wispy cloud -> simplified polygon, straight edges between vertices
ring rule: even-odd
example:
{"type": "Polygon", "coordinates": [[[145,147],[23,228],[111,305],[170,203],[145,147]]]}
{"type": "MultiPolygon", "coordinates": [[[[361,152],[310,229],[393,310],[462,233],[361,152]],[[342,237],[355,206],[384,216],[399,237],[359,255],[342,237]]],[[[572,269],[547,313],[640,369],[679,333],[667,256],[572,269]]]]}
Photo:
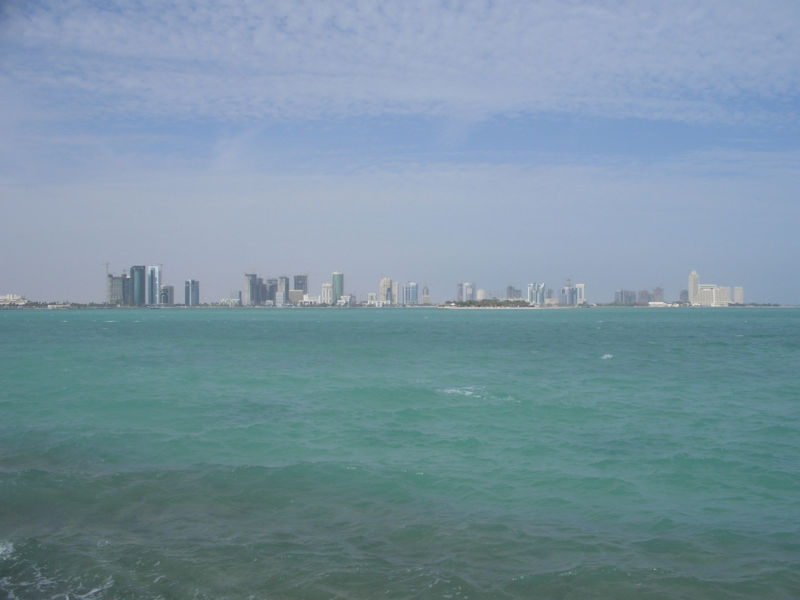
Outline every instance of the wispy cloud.
{"type": "Polygon", "coordinates": [[[797,252],[800,78],[800,4],[794,1],[742,2],[423,1],[147,2],[68,0],[57,2],[0,1],[0,196],[9,208],[0,220],[0,250],[20,258],[3,266],[4,289],[44,297],[55,284],[73,299],[99,299],[103,282],[86,267],[108,260],[120,265],[149,261],[170,263],[172,272],[199,277],[221,295],[240,284],[241,269],[317,270],[317,282],[333,269],[365,273],[357,289],[370,289],[381,272],[428,282],[443,295],[457,278],[478,278],[495,287],[533,277],[595,276],[592,286],[603,299],[624,282],[684,282],[688,267],[761,290],[764,299],[797,301],[799,286],[783,289],[797,252]],[[58,282],[32,275],[46,271],[62,278],[58,282]]]}
{"type": "Polygon", "coordinates": [[[212,2],[131,4],[71,1],[55,4],[11,2],[3,6],[0,42],[3,85],[21,90],[30,100],[55,110],[93,115],[235,119],[404,114],[485,116],[521,112],[552,112],[592,116],[690,121],[795,120],[800,93],[800,3],[775,1],[757,6],[748,2],[593,3],[575,2],[212,2]]]}

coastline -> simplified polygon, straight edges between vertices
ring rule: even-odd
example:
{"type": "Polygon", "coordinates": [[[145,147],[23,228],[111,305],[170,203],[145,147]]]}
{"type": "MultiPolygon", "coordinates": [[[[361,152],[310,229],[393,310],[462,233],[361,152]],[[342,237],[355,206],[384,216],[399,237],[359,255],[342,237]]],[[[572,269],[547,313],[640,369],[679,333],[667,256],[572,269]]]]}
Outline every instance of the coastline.
{"type": "Polygon", "coordinates": [[[97,304],[87,304],[69,303],[49,304],[38,303],[31,305],[0,305],[0,311],[96,310],[321,310],[350,310],[354,309],[375,310],[465,310],[469,311],[480,310],[528,310],[543,311],[598,310],[662,310],[666,309],[689,310],[784,309],[798,309],[800,305],[757,304],[709,307],[705,306],[670,305],[660,306],[627,306],[607,304],[601,305],[569,306],[459,306],[443,304],[438,305],[396,306],[381,307],[369,306],[322,306],[318,305],[308,306],[230,306],[213,304],[195,306],[173,305],[145,306],[116,306],[97,304]]]}

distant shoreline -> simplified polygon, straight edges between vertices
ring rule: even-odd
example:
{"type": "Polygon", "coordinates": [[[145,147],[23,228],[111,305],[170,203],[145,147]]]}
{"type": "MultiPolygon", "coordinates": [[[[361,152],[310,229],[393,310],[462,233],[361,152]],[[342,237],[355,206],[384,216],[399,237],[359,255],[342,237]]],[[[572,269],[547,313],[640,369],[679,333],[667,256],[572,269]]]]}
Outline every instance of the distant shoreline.
{"type": "Polygon", "coordinates": [[[71,304],[52,303],[46,305],[42,304],[30,305],[0,305],[0,311],[37,311],[60,310],[309,310],[347,310],[352,309],[375,310],[415,310],[426,309],[449,310],[473,310],[529,311],[614,310],[620,309],[627,310],[714,310],[759,309],[798,309],[800,305],[779,305],[771,304],[759,305],[755,304],[721,307],[681,306],[629,306],[607,305],[577,306],[464,306],[442,305],[393,306],[387,307],[363,306],[342,307],[336,306],[287,306],[283,307],[263,306],[245,306],[201,305],[188,307],[183,305],[136,306],[116,306],[93,304],[71,304]]]}
{"type": "Polygon", "coordinates": [[[688,306],[633,306],[611,305],[577,306],[453,306],[439,305],[434,308],[452,310],[602,310],[606,309],[643,310],[663,310],[667,309],[678,310],[725,310],[771,308],[789,309],[794,308],[800,308],[800,305],[775,305],[768,304],[764,305],[749,305],[718,307],[688,306]]]}

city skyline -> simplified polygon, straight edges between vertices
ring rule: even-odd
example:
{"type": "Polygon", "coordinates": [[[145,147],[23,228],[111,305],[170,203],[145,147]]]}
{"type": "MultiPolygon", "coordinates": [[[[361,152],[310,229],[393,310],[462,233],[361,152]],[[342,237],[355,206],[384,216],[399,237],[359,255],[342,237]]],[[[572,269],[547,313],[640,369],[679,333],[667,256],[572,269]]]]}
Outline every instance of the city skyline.
{"type": "MultiPolygon", "coordinates": [[[[340,271],[331,272],[329,281],[323,281],[318,294],[313,294],[308,273],[273,277],[260,276],[256,273],[245,273],[243,289],[231,291],[226,297],[200,299],[200,281],[193,279],[184,280],[184,303],[179,302],[174,285],[161,281],[162,265],[134,265],[117,276],[108,271],[110,265],[106,264],[106,291],[104,300],[94,300],[89,303],[122,306],[182,305],[189,306],[207,305],[244,306],[339,305],[394,306],[439,305],[451,302],[512,301],[525,302],[532,306],[582,306],[586,305],[659,306],[681,305],[715,307],[745,304],[743,286],[723,286],[701,282],[696,269],[690,272],[687,285],[676,298],[666,296],[662,287],[634,290],[621,288],[615,291],[612,299],[588,297],[586,283],[568,280],[560,288],[543,282],[532,282],[518,288],[511,284],[505,287],[505,293],[480,287],[474,281],[458,282],[452,295],[444,294],[445,300],[432,299],[429,286],[412,281],[397,281],[385,276],[380,279],[375,290],[361,293],[344,287],[344,274],[340,271]]],[[[15,294],[4,294],[4,304],[16,305],[19,301],[48,302],[53,299],[29,298],[15,294]]]]}
{"type": "Polygon", "coordinates": [[[800,281],[790,276],[799,252],[800,116],[800,4],[775,0],[758,6],[742,3],[642,2],[634,6],[609,2],[466,3],[378,2],[362,5],[193,3],[154,7],[112,0],[101,7],[85,0],[59,4],[11,1],[0,4],[0,200],[0,253],[0,293],[90,301],[104,297],[96,272],[102,265],[169,264],[166,277],[181,297],[178,272],[202,282],[202,295],[218,299],[241,287],[240,272],[274,272],[271,265],[321,281],[337,268],[346,274],[348,289],[366,295],[381,276],[428,284],[436,300],[445,300],[454,281],[474,281],[494,292],[540,280],[560,288],[568,280],[585,282],[593,298],[613,298],[616,291],[662,288],[670,299],[685,286],[687,266],[718,281],[742,284],[752,302],[800,303],[800,281]]]}
{"type": "MultiPolygon", "coordinates": [[[[385,276],[381,277],[376,284],[363,275],[352,278],[367,284],[357,289],[343,288],[343,293],[351,294],[359,301],[367,301],[368,294],[376,292],[376,299],[381,299],[381,288],[383,280],[387,280],[390,285],[414,283],[421,289],[422,284],[416,283],[415,279],[424,283],[424,287],[435,290],[430,299],[434,305],[459,298],[458,285],[472,285],[472,299],[475,300],[479,289],[488,298],[510,299],[509,289],[519,293],[513,297],[528,298],[531,285],[543,285],[545,290],[553,290],[556,294],[564,286],[572,285],[573,278],[561,277],[539,283],[540,278],[519,279],[492,286],[474,281],[446,282],[440,287],[431,286],[422,278],[395,279],[385,276]]],[[[135,265],[122,269],[122,275],[130,277],[132,286],[136,286],[136,291],[132,288],[130,293],[138,299],[135,304],[145,305],[151,303],[161,286],[167,284],[179,289],[177,298],[184,298],[183,287],[191,281],[199,285],[200,278],[163,278],[163,264],[153,265],[135,265]],[[137,277],[141,279],[141,283],[137,283],[137,277]]],[[[652,288],[656,300],[672,302],[691,300],[681,298],[691,287],[691,281],[687,284],[678,282],[666,289],[659,284],[655,285],[644,284],[623,286],[604,284],[597,286],[602,290],[611,290],[607,293],[593,292],[591,302],[601,303],[636,304],[636,296],[641,300],[641,295],[652,288]],[[618,300],[623,292],[634,295],[632,300],[623,302],[618,300]]],[[[30,299],[45,301],[67,301],[81,303],[103,303],[110,293],[110,279],[95,286],[98,291],[93,296],[71,297],[53,292],[47,292],[43,295],[34,295],[21,290],[0,288],[0,295],[17,295],[30,299]]],[[[264,281],[272,281],[277,288],[281,280],[285,278],[284,294],[288,302],[288,291],[302,289],[306,294],[321,295],[321,289],[309,289],[309,281],[324,283],[325,274],[321,275],[322,281],[316,276],[317,271],[306,271],[300,274],[280,275],[271,274],[260,277],[264,281]]],[[[223,286],[203,280],[204,299],[201,303],[214,303],[230,297],[232,292],[242,292],[244,298],[246,285],[223,286]],[[223,289],[228,291],[219,294],[214,291],[223,289]]],[[[748,302],[774,304],[779,303],[756,293],[755,297],[748,297],[748,302]]],[[[102,263],[102,267],[109,278],[113,275],[110,263],[102,263]]],[[[574,284],[585,290],[587,286],[595,291],[595,285],[581,282],[574,284]]],[[[119,289],[115,293],[122,297],[122,283],[118,281],[119,289]]],[[[342,271],[335,271],[327,274],[327,282],[331,283],[332,274],[342,271]]],[[[229,275],[226,280],[240,279],[229,275]]],[[[738,282],[743,278],[733,277],[738,282]]],[[[781,303],[787,305],[792,305],[797,303],[781,303]]],[[[738,285],[732,287],[747,287],[738,285]]]]}

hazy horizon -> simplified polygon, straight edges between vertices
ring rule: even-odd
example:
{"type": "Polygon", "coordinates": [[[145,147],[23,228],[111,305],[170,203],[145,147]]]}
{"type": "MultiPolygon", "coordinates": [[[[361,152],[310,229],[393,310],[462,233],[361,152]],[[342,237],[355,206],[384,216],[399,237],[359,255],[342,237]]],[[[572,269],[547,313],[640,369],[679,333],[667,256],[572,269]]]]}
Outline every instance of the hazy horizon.
{"type": "Polygon", "coordinates": [[[453,298],[457,281],[471,281],[492,293],[540,280],[557,289],[568,279],[586,283],[590,302],[611,302],[615,290],[664,288],[666,299],[676,299],[694,268],[704,282],[744,287],[745,302],[800,303],[800,282],[796,277],[800,136],[800,32],[800,5],[792,2],[658,3],[509,2],[336,4],[317,2],[270,5],[255,2],[136,5],[77,1],[50,5],[13,1],[0,4],[0,194],[2,198],[0,291],[43,300],[104,301],[106,262],[115,274],[135,264],[164,264],[164,283],[174,285],[180,299],[184,279],[199,279],[202,302],[214,301],[242,288],[245,271],[267,276],[309,274],[312,295],[335,269],[345,273],[345,291],[364,296],[385,276],[428,285],[434,302],[453,298]]]}

